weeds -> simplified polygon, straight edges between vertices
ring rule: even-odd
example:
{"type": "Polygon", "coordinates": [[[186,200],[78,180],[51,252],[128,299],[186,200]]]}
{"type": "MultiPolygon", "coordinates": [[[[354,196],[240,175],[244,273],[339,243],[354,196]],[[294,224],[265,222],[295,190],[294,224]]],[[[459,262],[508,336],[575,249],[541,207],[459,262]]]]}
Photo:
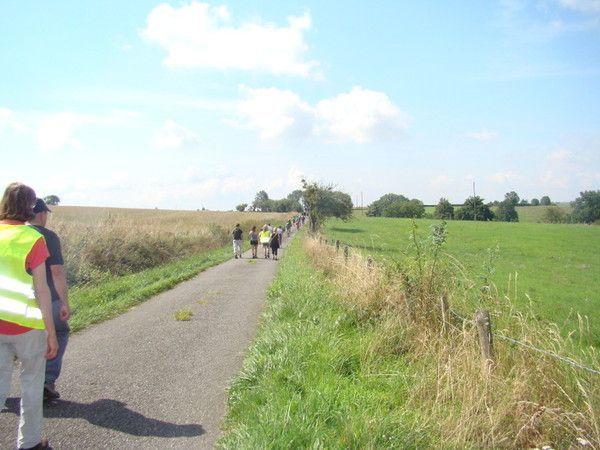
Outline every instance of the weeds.
{"type": "MultiPolygon", "coordinates": [[[[477,282],[469,278],[459,263],[441,252],[447,237],[444,224],[432,228],[429,238],[421,239],[413,221],[410,257],[402,261],[380,262],[369,267],[362,255],[352,250],[346,259],[327,246],[320,245],[317,239],[306,240],[305,248],[314,263],[335,285],[339,296],[356,311],[357,317],[364,323],[370,323],[375,330],[367,354],[363,356],[367,366],[387,356],[397,354],[411,361],[416,373],[407,404],[427,418],[427,426],[437,431],[446,448],[488,447],[493,448],[526,448],[553,445],[561,448],[576,447],[581,439],[600,447],[600,436],[597,413],[600,408],[600,386],[598,376],[572,367],[546,354],[540,354],[509,343],[496,341],[494,370],[489,375],[483,370],[476,330],[471,321],[454,318],[445,327],[440,313],[439,298],[444,293],[450,300],[450,305],[463,313],[478,303],[490,308],[497,333],[515,338],[532,346],[583,361],[595,368],[600,368],[598,357],[593,348],[583,351],[571,337],[562,338],[558,326],[537,322],[530,311],[519,312],[509,296],[517,297],[516,282],[503,299],[489,278],[498,249],[490,251],[482,276],[477,282]]],[[[582,325],[580,335],[586,331],[582,325]]]]}
{"type": "Polygon", "coordinates": [[[174,319],[177,321],[189,321],[191,320],[193,316],[193,312],[189,309],[182,309],[174,312],[174,319]]]}

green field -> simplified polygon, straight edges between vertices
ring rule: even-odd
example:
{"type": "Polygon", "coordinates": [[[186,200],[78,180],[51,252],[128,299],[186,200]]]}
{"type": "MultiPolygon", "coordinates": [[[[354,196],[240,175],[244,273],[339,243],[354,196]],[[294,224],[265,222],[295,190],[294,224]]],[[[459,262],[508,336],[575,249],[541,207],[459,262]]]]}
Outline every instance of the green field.
{"type": "MultiPolygon", "coordinates": [[[[490,258],[489,248],[495,256],[491,262],[493,270],[492,279],[499,291],[499,296],[506,296],[522,308],[530,304],[539,318],[555,322],[566,332],[579,328],[576,313],[589,317],[591,332],[588,343],[600,348],[600,227],[565,224],[557,225],[551,224],[449,221],[448,226],[448,237],[445,251],[454,257],[466,267],[472,278],[476,280],[489,272],[490,258]]],[[[402,260],[405,256],[410,240],[411,221],[407,219],[377,218],[368,218],[363,215],[349,221],[332,220],[327,223],[325,231],[327,236],[361,248],[366,252],[380,258],[402,260]]],[[[422,236],[428,235],[430,225],[440,222],[433,220],[417,220],[419,232],[422,236]]]]}

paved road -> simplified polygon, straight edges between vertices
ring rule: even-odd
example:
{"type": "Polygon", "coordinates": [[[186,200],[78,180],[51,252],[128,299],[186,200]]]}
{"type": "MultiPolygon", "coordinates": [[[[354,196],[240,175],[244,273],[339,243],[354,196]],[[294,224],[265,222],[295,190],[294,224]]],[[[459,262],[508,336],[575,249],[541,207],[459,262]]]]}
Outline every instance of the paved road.
{"type": "MultiPolygon", "coordinates": [[[[230,381],[240,370],[244,353],[255,334],[266,291],[278,266],[275,261],[262,259],[251,260],[247,252],[241,260],[233,259],[200,274],[195,278],[153,298],[123,315],[72,336],[65,357],[62,374],[57,385],[62,397],[56,404],[45,408],[44,436],[48,437],[54,449],[131,449],[212,448],[219,436],[219,426],[226,409],[226,390],[230,381]],[[190,322],[174,321],[173,312],[180,309],[191,309],[195,315],[190,322]]],[[[18,387],[16,370],[6,409],[0,414],[0,449],[15,448],[18,419],[18,387]]]]}

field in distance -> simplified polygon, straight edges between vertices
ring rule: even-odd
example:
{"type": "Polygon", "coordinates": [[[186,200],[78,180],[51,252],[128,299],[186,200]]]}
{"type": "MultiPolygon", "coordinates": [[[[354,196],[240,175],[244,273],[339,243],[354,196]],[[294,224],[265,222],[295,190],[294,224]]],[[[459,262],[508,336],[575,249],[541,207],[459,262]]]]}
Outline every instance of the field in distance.
{"type": "MultiPolygon", "coordinates": [[[[588,343],[600,348],[600,227],[570,224],[552,224],[448,221],[448,235],[445,251],[463,264],[474,280],[480,279],[491,271],[491,277],[499,291],[499,295],[508,297],[519,306],[531,305],[537,317],[557,323],[566,332],[578,329],[577,313],[588,317],[590,322],[590,337],[588,343]]],[[[362,248],[364,252],[382,258],[403,260],[410,244],[411,221],[407,219],[370,218],[357,214],[354,219],[347,222],[332,220],[327,223],[326,232],[327,236],[362,248]]],[[[421,236],[427,236],[431,225],[441,221],[421,219],[416,221],[421,236]]]]}
{"type": "Polygon", "coordinates": [[[69,286],[92,283],[110,275],[120,276],[159,266],[174,260],[231,244],[231,232],[236,223],[240,223],[246,236],[252,225],[261,227],[266,223],[283,226],[293,214],[289,213],[190,211],[151,209],[131,209],[92,207],[52,206],[48,227],[56,231],[62,240],[69,286]]]}

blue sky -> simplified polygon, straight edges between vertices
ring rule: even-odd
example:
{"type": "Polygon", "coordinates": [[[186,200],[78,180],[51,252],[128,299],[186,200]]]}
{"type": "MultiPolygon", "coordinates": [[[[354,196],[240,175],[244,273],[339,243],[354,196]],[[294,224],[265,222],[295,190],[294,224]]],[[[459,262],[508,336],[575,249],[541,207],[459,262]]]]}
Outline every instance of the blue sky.
{"type": "Polygon", "coordinates": [[[334,185],[365,205],[391,191],[434,204],[443,196],[458,204],[471,194],[474,181],[476,193],[491,202],[513,189],[526,199],[548,195],[555,201],[574,200],[582,190],[600,189],[600,0],[548,0],[483,2],[387,1],[229,1],[225,3],[133,1],[24,0],[0,3],[0,151],[7,162],[0,170],[0,185],[19,180],[31,185],[41,195],[56,194],[68,205],[232,210],[238,203],[251,202],[258,190],[266,190],[272,198],[280,198],[300,186],[301,177],[334,185]]]}

